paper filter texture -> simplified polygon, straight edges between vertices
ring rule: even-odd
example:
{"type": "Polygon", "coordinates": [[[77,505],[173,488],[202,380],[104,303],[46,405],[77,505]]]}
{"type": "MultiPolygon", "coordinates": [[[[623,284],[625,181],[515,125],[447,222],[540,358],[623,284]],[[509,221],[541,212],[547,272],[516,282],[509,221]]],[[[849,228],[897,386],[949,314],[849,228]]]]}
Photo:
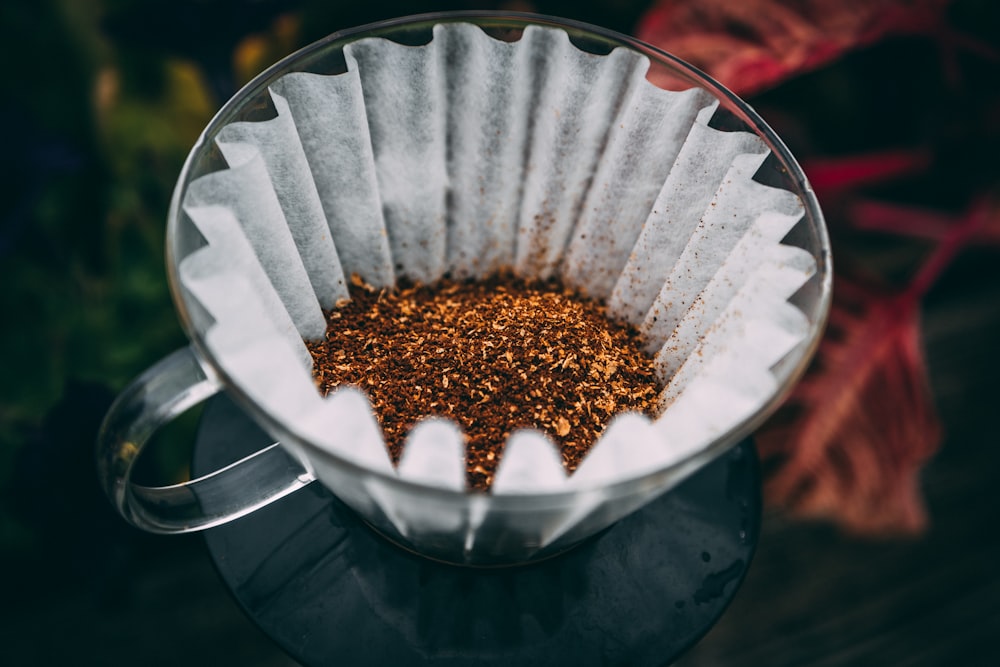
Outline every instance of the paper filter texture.
{"type": "Polygon", "coordinates": [[[594,520],[609,523],[653,498],[650,494],[607,510],[603,487],[681,462],[755,413],[779,388],[771,368],[807,338],[807,317],[788,301],[816,269],[808,252],[780,242],[803,216],[803,204],[794,194],[753,180],[770,151],[753,133],[713,129],[717,100],[704,90],[666,91],[647,82],[648,59],[624,48],[599,56],[579,50],[562,30],[529,26],[517,41],[499,41],[471,24],[437,25],[430,43],[415,48],[372,37],[345,46],[346,72],[334,75],[290,72],[269,87],[275,115],[266,121],[233,123],[220,131],[215,142],[229,167],[196,179],[183,196],[183,212],[204,237],[205,245],[181,260],[179,272],[184,298],[196,301],[212,318],[204,339],[218,363],[254,402],[317,448],[385,476],[476,496],[453,510],[406,496],[372,478],[361,488],[327,460],[302,452],[325,484],[359,511],[379,511],[405,536],[424,531],[461,535],[469,549],[490,520],[492,497],[580,491],[573,509],[545,512],[516,526],[543,547],[594,520]],[[346,387],[323,399],[315,389],[305,340],[321,339],[325,332],[324,310],[347,298],[352,273],[375,287],[392,287],[400,277],[429,284],[444,275],[478,279],[502,269],[537,278],[553,277],[606,303],[610,314],[641,329],[664,386],[657,419],[627,413],[614,419],[573,476],[565,475],[553,444],[538,431],[516,431],[507,445],[490,494],[464,493],[463,436],[455,424],[435,418],[412,429],[398,469],[391,465],[377,421],[362,391],[346,387]]]}

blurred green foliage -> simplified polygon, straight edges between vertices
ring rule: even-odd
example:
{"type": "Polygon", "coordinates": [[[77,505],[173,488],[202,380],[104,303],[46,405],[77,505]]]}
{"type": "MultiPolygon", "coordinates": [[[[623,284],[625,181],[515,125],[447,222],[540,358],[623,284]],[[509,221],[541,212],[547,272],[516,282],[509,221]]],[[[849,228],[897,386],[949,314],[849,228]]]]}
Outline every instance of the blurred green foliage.
{"type": "MultiPolygon", "coordinates": [[[[193,66],[165,58],[132,59],[102,36],[98,3],[67,0],[39,0],[4,5],[0,12],[6,45],[24,66],[6,68],[17,92],[2,111],[13,138],[8,198],[14,204],[4,214],[0,235],[0,309],[5,313],[0,342],[0,363],[5,380],[0,386],[0,478],[4,487],[12,474],[41,474],[16,468],[16,458],[23,442],[36,436],[43,418],[74,381],[100,383],[116,391],[152,361],[184,343],[168,294],[163,258],[165,214],[172,186],[187,151],[214,110],[193,66]],[[122,61],[131,62],[127,76],[123,75],[122,61]]],[[[30,547],[31,536],[4,508],[0,509],[0,547],[30,547]]],[[[66,446],[92,447],[93,432],[66,446]]],[[[80,470],[81,478],[93,478],[93,470],[80,470]]]]}

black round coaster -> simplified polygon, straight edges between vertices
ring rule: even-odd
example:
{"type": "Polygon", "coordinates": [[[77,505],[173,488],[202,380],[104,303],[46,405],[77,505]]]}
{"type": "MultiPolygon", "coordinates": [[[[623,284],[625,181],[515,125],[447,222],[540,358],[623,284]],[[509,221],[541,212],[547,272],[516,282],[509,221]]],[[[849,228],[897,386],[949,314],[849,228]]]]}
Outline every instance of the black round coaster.
{"type": "MultiPolygon", "coordinates": [[[[225,583],[250,617],[287,652],[304,665],[445,665],[449,666],[662,665],[670,663],[709,630],[731,600],[748,569],[760,528],[760,481],[755,450],[748,439],[667,494],[567,553],[531,565],[494,569],[474,569],[441,564],[404,551],[379,536],[317,482],[250,515],[205,533],[206,543],[225,583]]],[[[207,404],[195,446],[193,466],[196,475],[211,471],[273,442],[223,395],[207,404]]]]}

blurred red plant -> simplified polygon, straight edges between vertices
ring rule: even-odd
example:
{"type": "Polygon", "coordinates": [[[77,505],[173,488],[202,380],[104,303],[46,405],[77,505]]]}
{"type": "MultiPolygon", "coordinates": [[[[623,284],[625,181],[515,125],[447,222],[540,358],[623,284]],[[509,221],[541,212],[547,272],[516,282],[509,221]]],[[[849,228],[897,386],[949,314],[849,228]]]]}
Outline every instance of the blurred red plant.
{"type": "MultiPolygon", "coordinates": [[[[833,227],[930,241],[934,247],[903,288],[891,289],[854,271],[849,278],[843,267],[852,263],[835,258],[834,300],[828,328],[811,368],[775,416],[756,435],[765,470],[765,495],[769,504],[801,517],[829,519],[851,533],[868,535],[915,534],[925,529],[927,518],[919,488],[919,470],[940,446],[942,430],[935,412],[921,339],[920,314],[923,296],[968,243],[1000,243],[1000,208],[986,195],[979,196],[963,213],[949,214],[923,206],[876,200],[861,193],[873,186],[930,174],[940,159],[929,142],[916,137],[915,147],[803,160],[803,165],[833,227]]],[[[892,35],[925,35],[939,46],[941,72],[951,87],[962,85],[955,54],[959,48],[991,61],[999,60],[995,48],[950,28],[947,0],[853,0],[755,0],[749,3],[720,0],[659,0],[638,23],[637,36],[698,66],[742,97],[754,95],[892,35]]]]}
{"type": "Polygon", "coordinates": [[[932,406],[920,342],[919,303],[910,296],[879,293],[871,287],[837,277],[829,325],[813,366],[774,418],[757,435],[758,450],[769,472],[765,482],[765,495],[770,503],[793,509],[802,517],[833,519],[854,532],[875,534],[915,532],[923,528],[927,518],[916,483],[916,471],[938,447],[941,430],[932,406]]]}
{"type": "Polygon", "coordinates": [[[942,31],[947,24],[942,18],[949,0],[759,0],[734,2],[730,0],[660,0],[641,20],[637,30],[638,38],[679,56],[705,71],[741,96],[753,95],[796,75],[827,64],[848,51],[871,44],[887,36],[942,31]]]}
{"type": "Polygon", "coordinates": [[[867,206],[854,210],[858,224],[908,235],[912,230],[904,225],[911,214],[928,222],[935,217],[934,229],[947,228],[935,248],[904,289],[894,292],[881,289],[872,282],[836,276],[829,326],[812,366],[774,418],[757,434],[758,448],[769,471],[764,492],[770,503],[793,510],[799,516],[831,519],[853,533],[875,535],[917,533],[926,526],[926,515],[918,486],[918,470],[940,445],[941,429],[934,410],[920,336],[920,307],[923,296],[964,246],[1000,223],[996,204],[984,198],[959,218],[885,204],[878,205],[875,218],[867,219],[867,206]]]}

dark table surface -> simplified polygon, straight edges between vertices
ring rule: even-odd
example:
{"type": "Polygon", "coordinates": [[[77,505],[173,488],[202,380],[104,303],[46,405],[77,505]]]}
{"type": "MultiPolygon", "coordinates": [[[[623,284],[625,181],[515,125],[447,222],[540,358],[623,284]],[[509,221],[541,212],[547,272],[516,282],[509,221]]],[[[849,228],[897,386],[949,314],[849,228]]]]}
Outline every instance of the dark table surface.
{"type": "MultiPolygon", "coordinates": [[[[614,665],[661,667],[684,653],[711,628],[727,608],[751,564],[761,525],[760,469],[752,442],[748,438],[690,476],[674,489],[567,552],[519,567],[473,568],[434,562],[384,540],[320,484],[313,484],[243,518],[206,532],[204,539],[220,575],[248,616],[287,652],[310,667],[333,663],[365,667],[388,665],[486,667],[572,665],[578,667],[614,665]]],[[[274,440],[222,394],[207,402],[197,436],[192,467],[195,475],[208,474],[271,444],[274,440]]]]}
{"type": "MultiPolygon", "coordinates": [[[[997,529],[1000,462],[996,422],[1000,368],[1000,273],[995,271],[996,252],[981,252],[964,255],[928,297],[925,313],[925,336],[936,403],[946,431],[943,447],[921,476],[931,521],[927,534],[908,540],[876,541],[848,537],[828,526],[793,521],[765,512],[758,550],[744,584],[719,623],[678,663],[683,667],[710,665],[822,666],[845,665],[1000,665],[1000,533],[997,529]]],[[[118,553],[101,549],[100,578],[82,579],[63,573],[59,565],[20,563],[3,574],[11,592],[0,616],[0,653],[10,665],[96,664],[101,665],[234,665],[272,667],[295,664],[245,617],[215,572],[202,538],[138,536],[118,553]]],[[[71,564],[78,554],[68,552],[58,556],[71,564]]]]}

